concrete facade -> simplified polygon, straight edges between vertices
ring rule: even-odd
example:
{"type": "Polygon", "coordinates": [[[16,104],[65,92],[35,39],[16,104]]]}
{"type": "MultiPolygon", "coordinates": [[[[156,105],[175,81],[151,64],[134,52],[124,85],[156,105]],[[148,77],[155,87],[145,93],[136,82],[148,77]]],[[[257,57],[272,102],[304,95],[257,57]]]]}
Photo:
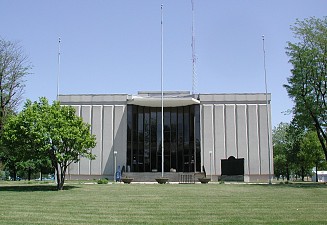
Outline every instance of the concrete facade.
{"type": "Polygon", "coordinates": [[[268,103],[269,123],[267,127],[267,119],[266,94],[200,94],[201,116],[201,133],[202,137],[201,146],[203,165],[207,168],[211,168],[211,173],[217,176],[221,176],[221,159],[227,159],[231,156],[238,158],[244,158],[244,180],[249,182],[256,181],[267,181],[269,178],[269,164],[270,166],[270,172],[273,173],[273,158],[271,128],[271,109],[270,104],[271,96],[268,94],[268,103]],[[268,155],[268,140],[271,148],[270,157],[268,155]],[[268,138],[268,129],[269,131],[269,141],[268,138]]]}
{"type": "Polygon", "coordinates": [[[123,165],[126,163],[126,159],[127,113],[126,109],[127,103],[127,94],[114,94],[112,95],[61,95],[59,99],[62,105],[70,105],[74,107],[77,115],[83,118],[84,122],[91,124],[91,133],[96,135],[97,145],[91,152],[96,155],[96,160],[89,160],[82,157],[79,162],[71,165],[68,170],[67,179],[86,179],[108,177],[113,177],[114,169],[114,151],[118,151],[117,158],[117,165],[123,165]]]}
{"type": "MultiPolygon", "coordinates": [[[[270,172],[273,173],[273,157],[271,133],[271,110],[270,103],[271,97],[268,93],[268,108],[266,105],[266,94],[200,94],[196,96],[187,95],[185,92],[179,97],[177,92],[169,92],[164,99],[167,105],[174,106],[180,104],[200,104],[201,166],[205,167],[207,175],[212,175],[218,178],[221,174],[221,159],[227,159],[231,156],[238,158],[244,158],[244,181],[248,182],[257,181],[268,181],[269,175],[269,164],[270,166],[270,172]],[[270,157],[268,154],[268,142],[270,145],[270,157]],[[268,125],[267,122],[267,107],[269,112],[268,125]]],[[[151,107],[152,104],[157,105],[160,98],[156,95],[148,100],[144,99],[139,100],[139,96],[143,97],[145,92],[139,92],[142,94],[136,96],[125,94],[91,95],[60,95],[59,99],[62,105],[70,105],[74,107],[78,116],[82,117],[85,122],[91,124],[91,132],[96,135],[97,145],[91,152],[97,156],[95,160],[90,160],[83,158],[77,163],[71,165],[68,170],[67,179],[91,179],[95,178],[108,177],[112,178],[114,173],[114,151],[117,151],[117,165],[126,166],[127,144],[127,104],[145,104],[144,102],[153,102],[150,105],[147,103],[147,107],[151,107]]]]}

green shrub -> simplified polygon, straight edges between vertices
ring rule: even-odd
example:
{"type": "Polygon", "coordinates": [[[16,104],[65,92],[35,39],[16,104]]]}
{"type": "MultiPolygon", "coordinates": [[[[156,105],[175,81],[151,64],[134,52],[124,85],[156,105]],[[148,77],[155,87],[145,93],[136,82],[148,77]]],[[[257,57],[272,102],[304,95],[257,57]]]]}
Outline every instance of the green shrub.
{"type": "Polygon", "coordinates": [[[5,171],[0,171],[0,180],[6,180],[5,171]]]}
{"type": "Polygon", "coordinates": [[[9,180],[9,172],[7,171],[0,171],[0,180],[9,180]]]}
{"type": "Polygon", "coordinates": [[[96,181],[98,182],[96,183],[101,184],[108,184],[108,179],[100,179],[96,181]]]}

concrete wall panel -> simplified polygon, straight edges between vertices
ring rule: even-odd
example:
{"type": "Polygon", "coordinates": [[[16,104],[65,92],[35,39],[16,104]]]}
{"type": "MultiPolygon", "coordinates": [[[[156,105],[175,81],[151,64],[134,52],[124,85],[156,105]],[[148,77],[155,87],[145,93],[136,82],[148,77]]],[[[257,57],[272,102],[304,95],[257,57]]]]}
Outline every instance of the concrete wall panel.
{"type": "Polygon", "coordinates": [[[127,145],[127,114],[126,105],[116,105],[114,108],[114,151],[117,151],[117,167],[120,166],[120,169],[121,168],[126,165],[127,145]]]}
{"type": "MultiPolygon", "coordinates": [[[[80,174],[83,175],[90,175],[90,160],[82,157],[80,161],[80,174]]],[[[81,108],[81,116],[84,122],[91,124],[91,106],[89,106],[83,105],[81,108]]]]}
{"type": "Polygon", "coordinates": [[[261,172],[263,174],[268,174],[269,172],[269,164],[268,157],[269,159],[268,152],[268,140],[267,117],[266,105],[260,105],[258,106],[259,118],[259,130],[260,146],[261,172]]]}
{"type": "Polygon", "coordinates": [[[271,114],[271,106],[269,103],[268,108],[269,112],[269,116],[268,121],[269,119],[269,137],[270,153],[270,171],[272,176],[274,173],[274,168],[273,164],[274,166],[273,159],[273,152],[272,135],[272,130],[271,117],[272,119],[271,114]]]}
{"type": "MultiPolygon", "coordinates": [[[[202,126],[202,130],[203,136],[202,134],[203,146],[203,151],[202,149],[203,157],[203,164],[208,175],[209,173],[210,175],[210,158],[209,151],[213,152],[214,148],[214,144],[213,133],[214,129],[213,124],[213,105],[203,105],[202,108],[202,122],[203,120],[202,126]]],[[[213,165],[211,165],[213,170],[213,165]]],[[[214,157],[213,154],[212,157],[214,157]]]]}
{"type": "Polygon", "coordinates": [[[224,111],[225,113],[225,106],[222,104],[218,104],[220,105],[215,105],[214,111],[215,113],[215,140],[215,159],[216,171],[217,175],[221,175],[221,159],[225,159],[226,157],[225,137],[225,116],[224,111]]]}
{"type": "Polygon", "coordinates": [[[114,118],[113,112],[114,106],[110,105],[111,106],[104,106],[103,111],[103,148],[102,169],[102,173],[107,175],[112,174],[114,173],[113,156],[113,116],[114,118]]]}
{"type": "Polygon", "coordinates": [[[249,156],[248,160],[249,168],[249,174],[260,174],[260,165],[259,154],[259,150],[258,121],[258,116],[257,105],[248,105],[248,146],[249,156]]]}
{"type": "Polygon", "coordinates": [[[225,134],[226,140],[226,149],[227,155],[226,153],[227,158],[231,156],[237,157],[236,135],[236,131],[235,105],[231,104],[227,104],[225,110],[225,128],[226,136],[225,134]]]}
{"type": "Polygon", "coordinates": [[[93,106],[92,109],[92,132],[96,137],[96,144],[95,148],[92,149],[92,153],[96,156],[95,160],[91,160],[91,175],[99,175],[101,174],[102,160],[102,106],[93,106]]]}
{"type": "Polygon", "coordinates": [[[249,170],[248,165],[248,147],[247,120],[247,109],[246,105],[242,104],[236,106],[236,112],[237,118],[236,116],[237,134],[237,147],[238,151],[237,156],[239,158],[244,158],[244,173],[248,175],[249,170]]]}
{"type": "MultiPolygon", "coordinates": [[[[79,174],[79,163],[81,162],[76,162],[78,163],[74,163],[70,164],[70,166],[68,168],[68,174],[79,174]]],[[[73,107],[75,110],[75,114],[78,116],[80,116],[80,108],[82,107],[78,106],[73,106],[73,107]]]]}

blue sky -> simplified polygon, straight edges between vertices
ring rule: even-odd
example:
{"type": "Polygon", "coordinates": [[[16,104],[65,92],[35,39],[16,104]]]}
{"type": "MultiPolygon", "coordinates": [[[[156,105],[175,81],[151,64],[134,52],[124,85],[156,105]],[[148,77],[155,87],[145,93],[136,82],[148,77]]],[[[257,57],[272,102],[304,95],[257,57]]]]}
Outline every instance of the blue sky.
{"type": "MultiPolygon", "coordinates": [[[[160,90],[161,54],[161,14],[160,7],[163,3],[164,29],[164,90],[192,90],[192,51],[191,47],[192,29],[192,15],[191,0],[100,0],[66,1],[60,0],[52,1],[36,0],[32,1],[14,0],[0,0],[0,17],[1,37],[7,40],[19,42],[30,59],[33,66],[32,73],[26,77],[26,86],[24,98],[36,100],[42,95],[54,101],[57,91],[56,84],[58,72],[58,38],[61,37],[60,94],[85,94],[118,93],[135,94],[141,90],[160,90]]],[[[313,16],[321,18],[326,15],[326,1],[281,0],[268,1],[258,0],[195,0],[195,40],[197,60],[197,93],[254,93],[265,92],[262,41],[262,35],[265,34],[266,63],[268,86],[268,92],[272,93],[272,123],[274,127],[281,122],[289,122],[292,116],[282,113],[291,108],[293,104],[282,86],[290,74],[290,67],[285,51],[287,41],[294,41],[290,27],[297,18],[301,19],[313,16]]]]}

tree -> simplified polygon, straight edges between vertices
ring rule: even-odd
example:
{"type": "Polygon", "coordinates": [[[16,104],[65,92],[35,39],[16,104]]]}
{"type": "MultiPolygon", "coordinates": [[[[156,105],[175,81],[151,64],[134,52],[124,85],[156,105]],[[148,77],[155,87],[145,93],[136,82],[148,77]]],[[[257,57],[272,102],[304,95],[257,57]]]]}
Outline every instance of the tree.
{"type": "Polygon", "coordinates": [[[301,153],[301,143],[306,132],[304,128],[301,125],[300,127],[297,118],[293,118],[287,131],[287,138],[289,141],[289,145],[288,158],[290,162],[292,174],[296,176],[297,177],[298,175],[301,176],[301,171],[305,171],[303,169],[307,167],[304,167],[304,166],[306,162],[306,155],[299,154],[301,153]]]}
{"type": "Polygon", "coordinates": [[[298,121],[294,117],[290,124],[286,123],[281,123],[273,129],[273,133],[274,161],[274,172],[277,177],[286,177],[288,181],[291,174],[296,176],[300,175],[303,181],[305,176],[310,175],[314,166],[324,168],[324,164],[322,162],[324,155],[316,133],[316,132],[311,130],[307,130],[300,126],[298,121]]]}
{"type": "Polygon", "coordinates": [[[290,174],[296,174],[298,167],[297,157],[297,153],[300,148],[300,143],[302,135],[302,130],[297,127],[295,121],[294,123],[294,119],[290,124],[286,123],[280,123],[277,128],[273,128],[273,137],[274,159],[274,169],[275,175],[285,177],[286,175],[287,180],[290,180],[290,174]]]}
{"type": "Polygon", "coordinates": [[[18,149],[18,153],[24,157],[24,160],[45,160],[49,159],[57,175],[57,186],[58,190],[62,190],[64,184],[66,172],[69,165],[74,162],[78,162],[80,157],[85,157],[93,160],[95,156],[91,153],[91,149],[96,146],[95,136],[90,134],[90,125],[84,123],[80,117],[76,116],[74,108],[70,106],[60,106],[59,102],[55,102],[50,106],[46,98],[40,98],[39,102],[35,102],[27,101],[22,111],[16,116],[11,117],[7,122],[4,128],[3,140],[6,148],[11,150],[18,149]]]}
{"type": "MultiPolygon", "coordinates": [[[[13,140],[7,139],[5,133],[4,133],[1,138],[1,143],[2,141],[0,156],[5,168],[9,171],[10,176],[15,180],[16,180],[18,169],[19,171],[19,163],[24,160],[25,155],[23,155],[24,151],[21,150],[23,146],[13,140]],[[13,142],[9,148],[6,147],[6,143],[10,141],[14,141],[13,142]]],[[[7,121],[10,121],[11,123],[15,122],[15,126],[18,127],[19,125],[18,120],[12,120],[16,117],[9,117],[7,121]]],[[[21,138],[18,135],[17,138],[21,138]]]]}
{"type": "Polygon", "coordinates": [[[17,174],[19,170],[28,170],[28,180],[30,177],[31,169],[36,169],[39,165],[43,158],[34,150],[38,148],[31,142],[26,138],[35,137],[30,132],[29,137],[25,134],[26,130],[21,131],[27,124],[27,119],[25,114],[21,113],[16,116],[14,115],[10,116],[7,120],[7,124],[5,124],[4,129],[2,140],[3,144],[2,149],[2,153],[1,158],[9,172],[11,177],[16,181],[17,174]]]}
{"type": "Polygon", "coordinates": [[[0,38],[0,134],[1,134],[5,120],[10,113],[14,112],[19,103],[20,103],[23,92],[24,86],[24,77],[28,74],[31,67],[28,61],[28,57],[24,53],[21,47],[16,43],[11,42],[0,38]]]}
{"type": "Polygon", "coordinates": [[[307,131],[304,135],[300,143],[299,149],[296,155],[299,175],[301,176],[302,181],[304,181],[304,177],[307,175],[311,175],[312,168],[314,167],[315,157],[316,153],[320,150],[322,152],[318,139],[316,139],[318,142],[315,141],[316,133],[311,131],[307,131]]]}
{"type": "Polygon", "coordinates": [[[302,21],[297,20],[294,26],[290,27],[299,42],[295,43],[288,42],[288,46],[285,51],[290,58],[289,62],[294,66],[291,70],[292,74],[288,79],[288,84],[284,85],[289,95],[293,100],[295,104],[293,110],[294,116],[301,124],[309,130],[315,130],[324,153],[326,161],[327,159],[327,148],[326,144],[327,140],[327,101],[327,31],[327,17],[320,19],[313,17],[302,21]]]}
{"type": "Polygon", "coordinates": [[[287,130],[290,124],[286,123],[280,123],[276,128],[275,126],[272,132],[272,138],[274,153],[274,173],[278,180],[281,175],[284,179],[285,176],[289,178],[288,173],[287,167],[288,169],[287,154],[288,143],[287,136],[287,130]]]}
{"type": "MultiPolygon", "coordinates": [[[[303,181],[304,174],[305,172],[310,173],[313,167],[315,167],[317,172],[318,167],[323,166],[322,161],[324,157],[323,152],[316,133],[315,131],[308,131],[303,138],[301,144],[301,150],[298,157],[299,157],[303,163],[301,169],[302,167],[302,179],[303,181]]],[[[316,179],[318,178],[316,175],[316,179]]]]}

